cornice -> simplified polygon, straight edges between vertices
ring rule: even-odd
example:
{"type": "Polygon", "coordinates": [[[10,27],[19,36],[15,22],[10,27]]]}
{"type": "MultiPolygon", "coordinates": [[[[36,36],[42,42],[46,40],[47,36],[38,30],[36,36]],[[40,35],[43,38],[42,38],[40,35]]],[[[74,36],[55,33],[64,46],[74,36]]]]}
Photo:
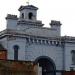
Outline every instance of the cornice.
{"type": "Polygon", "coordinates": [[[4,36],[10,36],[23,37],[31,37],[44,39],[57,40],[63,41],[66,42],[75,42],[75,37],[69,36],[58,36],[54,37],[42,36],[31,35],[33,34],[29,35],[31,34],[27,34],[22,31],[14,30],[7,29],[5,30],[4,30],[0,32],[0,38],[4,36]]]}

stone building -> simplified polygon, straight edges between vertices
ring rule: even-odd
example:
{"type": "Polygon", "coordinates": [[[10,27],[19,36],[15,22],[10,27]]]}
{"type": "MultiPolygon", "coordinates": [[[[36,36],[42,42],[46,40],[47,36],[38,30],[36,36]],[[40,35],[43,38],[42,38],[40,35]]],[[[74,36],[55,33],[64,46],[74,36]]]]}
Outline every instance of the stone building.
{"type": "Polygon", "coordinates": [[[4,49],[6,49],[5,55],[5,57],[0,57],[7,60],[16,60],[27,61],[31,61],[35,63],[33,64],[39,64],[39,65],[42,69],[42,75],[61,75],[55,72],[60,71],[67,71],[74,70],[75,68],[75,37],[67,36],[61,36],[61,25],[60,21],[58,21],[52,20],[50,24],[51,27],[50,28],[42,27],[45,25],[41,22],[43,21],[37,20],[37,12],[38,8],[32,5],[28,5],[26,6],[22,6],[18,9],[20,13],[20,15],[18,18],[17,15],[14,15],[8,14],[6,18],[7,22],[7,26],[6,29],[0,32],[0,45],[1,43],[0,47],[4,48],[0,51],[5,51],[4,49]]]}

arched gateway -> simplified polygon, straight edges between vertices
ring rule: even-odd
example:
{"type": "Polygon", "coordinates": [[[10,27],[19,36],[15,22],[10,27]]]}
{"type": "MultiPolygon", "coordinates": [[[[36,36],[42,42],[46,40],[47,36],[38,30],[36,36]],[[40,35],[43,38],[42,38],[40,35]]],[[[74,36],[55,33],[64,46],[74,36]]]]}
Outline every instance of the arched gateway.
{"type": "Polygon", "coordinates": [[[39,63],[39,66],[42,67],[42,75],[56,75],[56,71],[55,73],[56,69],[56,67],[53,61],[53,60],[46,56],[41,56],[37,58],[34,62],[35,64],[39,63]]]}

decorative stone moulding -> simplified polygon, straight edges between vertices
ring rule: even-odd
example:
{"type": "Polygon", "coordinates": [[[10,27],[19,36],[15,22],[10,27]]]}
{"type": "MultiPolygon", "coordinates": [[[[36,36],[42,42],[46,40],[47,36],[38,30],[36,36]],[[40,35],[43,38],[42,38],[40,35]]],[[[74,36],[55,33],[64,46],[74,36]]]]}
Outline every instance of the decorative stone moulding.
{"type": "Polygon", "coordinates": [[[31,43],[35,44],[39,44],[48,45],[61,46],[61,41],[53,40],[41,39],[28,38],[26,38],[26,43],[33,44],[31,43]]]}

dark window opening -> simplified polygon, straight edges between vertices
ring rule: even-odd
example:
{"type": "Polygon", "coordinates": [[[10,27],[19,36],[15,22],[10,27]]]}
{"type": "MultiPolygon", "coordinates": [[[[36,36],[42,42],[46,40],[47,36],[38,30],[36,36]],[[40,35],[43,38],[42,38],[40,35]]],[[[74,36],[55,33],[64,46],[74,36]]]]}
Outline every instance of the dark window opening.
{"type": "Polygon", "coordinates": [[[30,12],[28,16],[30,18],[28,19],[32,19],[33,15],[31,12],[30,12]]]}
{"type": "Polygon", "coordinates": [[[18,60],[18,52],[19,46],[18,45],[14,45],[13,49],[14,47],[14,60],[18,60]]]}
{"type": "Polygon", "coordinates": [[[24,13],[22,13],[22,17],[24,20],[24,13]]]}

